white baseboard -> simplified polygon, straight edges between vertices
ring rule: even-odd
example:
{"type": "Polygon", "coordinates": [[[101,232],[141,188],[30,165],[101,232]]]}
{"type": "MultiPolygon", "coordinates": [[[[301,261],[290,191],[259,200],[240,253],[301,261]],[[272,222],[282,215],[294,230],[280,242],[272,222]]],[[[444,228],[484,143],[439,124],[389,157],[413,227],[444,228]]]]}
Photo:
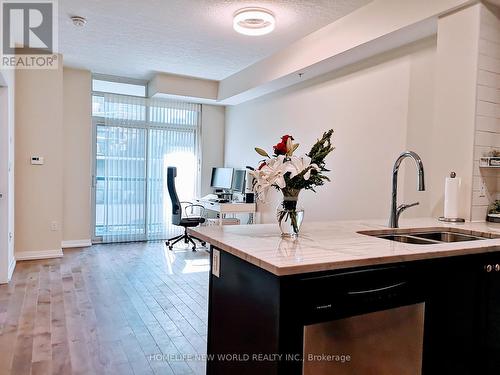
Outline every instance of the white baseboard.
{"type": "Polygon", "coordinates": [[[47,259],[52,258],[59,258],[63,256],[63,254],[62,249],[56,249],[54,250],[31,251],[19,252],[18,251],[15,255],[16,261],[29,260],[47,259]]]}
{"type": "Polygon", "coordinates": [[[9,265],[8,272],[8,282],[11,279],[16,265],[16,260],[14,256],[9,265]]]}
{"type": "Polygon", "coordinates": [[[75,248],[88,247],[92,246],[92,243],[90,239],[85,239],[81,240],[69,240],[63,241],[61,242],[61,246],[63,249],[66,248],[75,248]]]}

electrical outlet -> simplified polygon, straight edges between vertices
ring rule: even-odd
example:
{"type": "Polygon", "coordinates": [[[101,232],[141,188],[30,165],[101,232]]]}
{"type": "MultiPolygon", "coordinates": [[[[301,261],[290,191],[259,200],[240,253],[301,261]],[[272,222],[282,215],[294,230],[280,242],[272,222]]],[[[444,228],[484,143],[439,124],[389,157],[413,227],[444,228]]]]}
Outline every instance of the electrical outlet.
{"type": "Polygon", "coordinates": [[[56,221],[52,221],[51,224],[51,230],[54,231],[58,231],[59,229],[59,223],[56,221]]]}
{"type": "Polygon", "coordinates": [[[484,181],[485,180],[481,181],[480,191],[479,193],[479,197],[486,197],[486,186],[484,181]]]}

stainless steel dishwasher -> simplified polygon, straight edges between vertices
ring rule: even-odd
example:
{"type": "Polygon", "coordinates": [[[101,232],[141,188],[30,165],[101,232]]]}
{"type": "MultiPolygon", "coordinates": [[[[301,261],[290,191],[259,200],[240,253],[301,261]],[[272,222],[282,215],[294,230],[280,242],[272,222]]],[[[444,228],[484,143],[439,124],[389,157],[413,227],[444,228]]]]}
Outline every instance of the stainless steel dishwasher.
{"type": "Polygon", "coordinates": [[[310,297],[310,324],[306,323],[304,327],[303,360],[303,375],[421,375],[422,369],[425,304],[415,287],[420,282],[414,278],[410,268],[396,266],[351,272],[330,276],[314,277],[302,280],[309,291],[315,284],[324,286],[310,297]]]}

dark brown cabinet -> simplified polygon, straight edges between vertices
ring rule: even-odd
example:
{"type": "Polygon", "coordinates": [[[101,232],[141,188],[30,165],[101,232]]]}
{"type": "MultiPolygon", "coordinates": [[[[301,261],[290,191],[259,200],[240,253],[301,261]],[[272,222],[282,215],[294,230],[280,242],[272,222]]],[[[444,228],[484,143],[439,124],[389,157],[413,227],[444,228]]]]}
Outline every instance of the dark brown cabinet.
{"type": "Polygon", "coordinates": [[[210,275],[208,353],[212,357],[207,366],[207,373],[211,375],[240,374],[299,375],[303,373],[302,356],[304,352],[304,328],[308,325],[332,321],[415,304],[424,305],[422,375],[497,375],[500,371],[500,254],[496,253],[462,256],[343,270],[336,270],[287,276],[277,276],[230,254],[220,251],[220,276],[210,275]]]}
{"type": "Polygon", "coordinates": [[[482,291],[481,296],[481,329],[482,337],[481,342],[482,360],[485,374],[496,374],[500,373],[500,256],[495,257],[490,257],[484,262],[480,266],[482,291]]]}
{"type": "Polygon", "coordinates": [[[472,375],[482,373],[478,371],[481,361],[477,361],[482,352],[479,344],[481,337],[481,293],[483,278],[480,259],[467,257],[459,257],[435,261],[431,264],[427,276],[426,294],[423,374],[439,374],[472,375]]]}

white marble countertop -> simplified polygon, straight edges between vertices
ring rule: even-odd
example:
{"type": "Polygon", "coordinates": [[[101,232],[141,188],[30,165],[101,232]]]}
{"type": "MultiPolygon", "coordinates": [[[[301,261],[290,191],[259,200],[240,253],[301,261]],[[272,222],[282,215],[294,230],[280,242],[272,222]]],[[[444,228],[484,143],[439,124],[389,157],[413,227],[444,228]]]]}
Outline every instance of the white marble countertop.
{"type": "Polygon", "coordinates": [[[277,275],[286,275],[379,264],[471,254],[500,251],[500,237],[500,224],[482,222],[455,224],[443,223],[431,218],[400,220],[400,231],[410,227],[425,231],[434,228],[449,228],[453,231],[473,234],[477,232],[493,238],[484,240],[424,245],[395,242],[357,233],[361,231],[399,231],[388,229],[386,221],[370,220],[315,222],[304,223],[299,237],[295,239],[281,237],[277,224],[242,225],[226,226],[207,226],[188,229],[190,233],[218,248],[234,255],[277,275]]]}

